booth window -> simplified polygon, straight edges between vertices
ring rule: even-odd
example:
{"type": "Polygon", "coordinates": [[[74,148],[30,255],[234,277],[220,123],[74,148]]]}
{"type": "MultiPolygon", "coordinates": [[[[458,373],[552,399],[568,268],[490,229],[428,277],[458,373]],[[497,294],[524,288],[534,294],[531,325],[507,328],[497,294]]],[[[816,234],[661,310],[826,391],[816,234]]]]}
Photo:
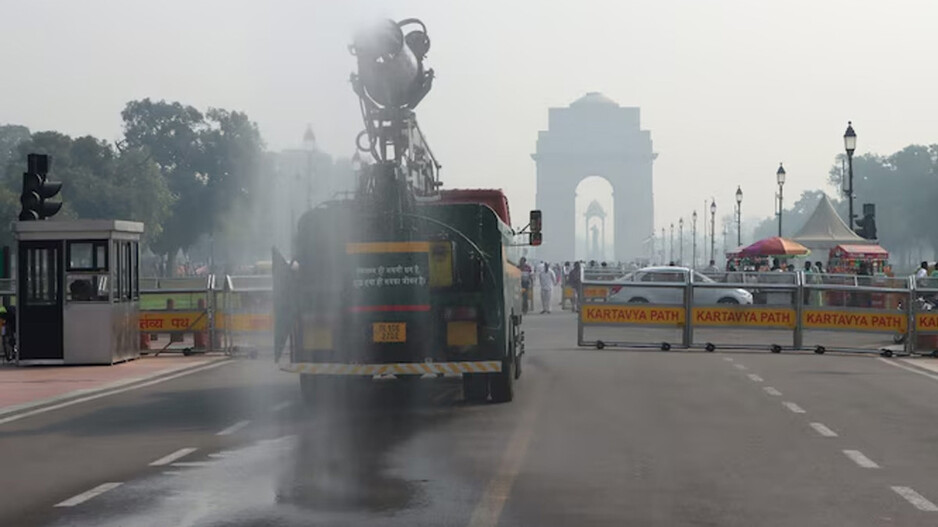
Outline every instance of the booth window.
{"type": "Polygon", "coordinates": [[[107,241],[71,241],[67,245],[67,251],[68,271],[106,271],[108,266],[107,257],[107,241]]]}
{"type": "Polygon", "coordinates": [[[58,286],[56,264],[56,251],[44,248],[29,248],[26,255],[27,273],[26,302],[31,305],[54,305],[57,300],[57,290],[58,286]]]}
{"type": "Polygon", "coordinates": [[[84,302],[109,301],[108,274],[108,241],[101,240],[99,241],[68,241],[67,249],[66,299],[70,302],[84,302]]]}

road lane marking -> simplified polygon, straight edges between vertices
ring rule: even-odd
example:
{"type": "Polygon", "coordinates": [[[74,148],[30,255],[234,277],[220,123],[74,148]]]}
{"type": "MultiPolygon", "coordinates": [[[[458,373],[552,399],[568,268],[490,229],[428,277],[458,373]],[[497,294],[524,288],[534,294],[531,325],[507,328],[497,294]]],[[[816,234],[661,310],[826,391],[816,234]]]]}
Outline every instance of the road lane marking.
{"type": "Polygon", "coordinates": [[[204,461],[200,462],[179,462],[173,463],[169,466],[176,467],[182,467],[195,468],[212,466],[216,462],[209,462],[204,461]]]}
{"type": "Polygon", "coordinates": [[[924,376],[930,378],[934,380],[938,380],[938,375],[936,375],[923,371],[919,369],[901,364],[892,360],[886,359],[881,357],[877,357],[877,359],[883,362],[892,366],[924,376]]]}
{"type": "Polygon", "coordinates": [[[775,388],[770,386],[763,387],[763,389],[767,394],[774,396],[780,396],[783,394],[775,388]]]}
{"type": "Polygon", "coordinates": [[[230,435],[240,430],[250,424],[250,420],[242,420],[220,431],[215,435],[222,436],[230,435]]]}
{"type": "Polygon", "coordinates": [[[0,425],[21,419],[82,403],[117,394],[146,387],[165,382],[181,377],[228,364],[233,364],[237,362],[232,360],[220,360],[206,365],[138,384],[91,395],[49,406],[39,408],[0,419],[0,425]]]}
{"type": "Polygon", "coordinates": [[[167,465],[196,451],[198,448],[182,448],[157,460],[150,463],[149,466],[160,466],[167,465]]]}
{"type": "Polygon", "coordinates": [[[748,374],[747,377],[754,382],[763,382],[764,380],[763,378],[756,374],[748,374]]]}
{"type": "Polygon", "coordinates": [[[821,423],[817,422],[813,422],[809,424],[817,433],[824,437],[838,437],[838,434],[828,427],[821,423]]]}
{"type": "Polygon", "coordinates": [[[729,362],[733,362],[734,360],[733,358],[729,357],[725,357],[722,359],[729,362]]]}
{"type": "Polygon", "coordinates": [[[179,471],[163,471],[162,473],[163,475],[172,476],[178,476],[183,474],[183,472],[179,471]]]}
{"type": "Polygon", "coordinates": [[[746,366],[742,364],[737,363],[733,365],[735,366],[734,367],[740,370],[746,370],[747,368],[746,366]]]}
{"type": "Polygon", "coordinates": [[[853,461],[859,466],[863,468],[867,468],[876,469],[881,467],[876,463],[867,457],[861,452],[857,450],[843,450],[844,454],[853,461]]]}
{"type": "Polygon", "coordinates": [[[271,412],[278,412],[283,410],[291,406],[294,403],[291,401],[284,401],[282,402],[277,404],[272,407],[271,408],[271,412]]]}
{"type": "Polygon", "coordinates": [[[892,486],[891,489],[919,510],[929,512],[938,512],[938,507],[933,503],[911,488],[903,486],[892,486]]]}
{"type": "Polygon", "coordinates": [[[527,412],[523,414],[509,441],[498,466],[498,470],[487,485],[479,502],[473,511],[467,527],[496,527],[505,503],[509,497],[512,486],[519,472],[532,436],[534,432],[534,427],[542,404],[546,386],[542,384],[535,393],[533,405],[527,412]]]}
{"type": "Polygon", "coordinates": [[[784,406],[794,413],[802,414],[807,412],[805,410],[796,404],[792,402],[787,402],[787,401],[782,403],[784,406]]]}
{"type": "Polygon", "coordinates": [[[122,482],[109,482],[97,486],[87,491],[72,497],[56,504],[55,507],[72,507],[85,502],[97,496],[114,489],[122,484],[122,482]]]}

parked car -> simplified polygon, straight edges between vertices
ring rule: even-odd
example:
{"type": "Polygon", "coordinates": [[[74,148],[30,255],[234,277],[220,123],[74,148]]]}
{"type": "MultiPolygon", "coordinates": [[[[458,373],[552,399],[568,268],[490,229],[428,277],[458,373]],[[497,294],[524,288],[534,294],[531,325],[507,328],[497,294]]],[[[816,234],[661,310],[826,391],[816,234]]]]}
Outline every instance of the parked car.
{"type": "MultiPolygon", "coordinates": [[[[694,283],[717,283],[710,278],[688,268],[667,266],[663,267],[648,267],[632,272],[617,280],[617,283],[628,284],[620,288],[614,287],[606,301],[610,303],[634,303],[679,304],[683,303],[683,289],[679,287],[672,288],[664,287],[641,287],[632,283],[673,283],[680,284],[685,282],[687,273],[694,272],[694,283]]],[[[694,289],[694,301],[695,305],[712,304],[753,304],[752,293],[743,289],[731,288],[701,287],[694,289]]]]}

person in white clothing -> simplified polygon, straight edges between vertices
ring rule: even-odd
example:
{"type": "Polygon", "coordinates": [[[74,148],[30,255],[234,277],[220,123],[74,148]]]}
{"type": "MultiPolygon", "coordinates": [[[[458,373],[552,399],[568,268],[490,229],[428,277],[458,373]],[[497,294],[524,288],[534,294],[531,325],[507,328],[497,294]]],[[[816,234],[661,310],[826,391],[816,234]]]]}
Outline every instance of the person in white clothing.
{"type": "Polygon", "coordinates": [[[556,281],[556,275],[547,262],[544,262],[537,272],[537,279],[540,286],[540,290],[542,306],[542,314],[550,313],[550,302],[552,291],[556,281]]]}

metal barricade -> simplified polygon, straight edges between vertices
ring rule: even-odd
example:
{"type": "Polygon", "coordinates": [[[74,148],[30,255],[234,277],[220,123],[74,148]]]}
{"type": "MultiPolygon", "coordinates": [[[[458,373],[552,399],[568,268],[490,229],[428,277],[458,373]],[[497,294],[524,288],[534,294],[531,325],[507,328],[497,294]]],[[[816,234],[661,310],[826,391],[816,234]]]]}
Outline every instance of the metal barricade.
{"type": "Polygon", "coordinates": [[[218,330],[224,335],[224,348],[230,353],[244,352],[253,357],[260,351],[272,350],[273,342],[273,279],[271,275],[248,275],[244,276],[225,276],[223,299],[216,321],[218,330]]]}
{"type": "Polygon", "coordinates": [[[904,335],[896,335],[893,340],[897,344],[903,344],[902,351],[906,353],[938,357],[938,278],[929,278],[917,279],[910,279],[912,291],[908,301],[911,322],[909,332],[904,335]]]}
{"type": "Polygon", "coordinates": [[[578,336],[578,346],[594,346],[599,349],[609,346],[642,347],[652,345],[668,351],[675,344],[685,347],[690,346],[690,331],[686,322],[691,290],[688,270],[676,268],[653,273],[640,270],[625,274],[618,270],[606,271],[591,269],[584,270],[581,276],[579,293],[578,336]]]}
{"type": "Polygon", "coordinates": [[[156,356],[165,351],[180,351],[185,354],[208,351],[214,348],[208,337],[214,326],[214,313],[213,296],[209,293],[214,289],[215,275],[199,277],[161,278],[141,279],[140,313],[139,326],[141,337],[140,345],[142,349],[150,349],[154,341],[159,342],[159,337],[166,337],[167,342],[156,344],[156,356]],[[186,335],[191,335],[191,341],[186,341],[186,335]]]}
{"type": "Polygon", "coordinates": [[[914,289],[909,278],[879,276],[824,274],[809,273],[804,275],[802,313],[799,321],[802,329],[805,347],[819,353],[830,350],[891,355],[890,347],[901,339],[908,340],[912,312],[910,306],[914,289]]]}
{"type": "Polygon", "coordinates": [[[777,353],[784,348],[797,349],[801,347],[798,321],[801,307],[801,279],[799,273],[779,272],[735,272],[711,273],[706,276],[694,271],[691,275],[692,293],[690,327],[692,346],[712,351],[718,348],[765,348],[777,353]]]}

